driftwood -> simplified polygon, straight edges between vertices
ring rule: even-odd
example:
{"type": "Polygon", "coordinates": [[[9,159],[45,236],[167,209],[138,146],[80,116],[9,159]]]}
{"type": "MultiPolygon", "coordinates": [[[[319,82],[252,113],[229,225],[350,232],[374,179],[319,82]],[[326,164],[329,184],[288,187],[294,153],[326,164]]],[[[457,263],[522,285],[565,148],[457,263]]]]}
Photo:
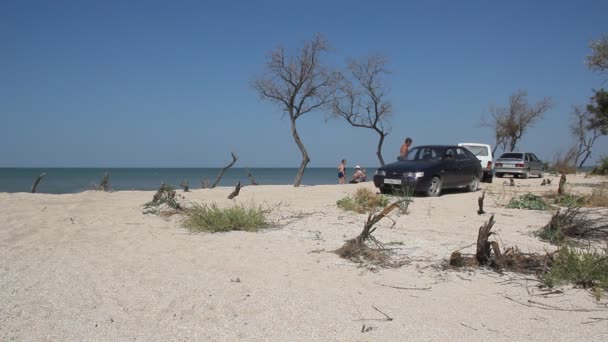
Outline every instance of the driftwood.
{"type": "Polygon", "coordinates": [[[232,199],[239,195],[241,187],[242,187],[240,182],[239,180],[236,186],[235,185],[235,189],[228,197],[228,199],[232,199]]]}
{"type": "Polygon", "coordinates": [[[492,234],[491,230],[495,222],[494,219],[494,215],[492,215],[487,223],[483,224],[479,229],[478,237],[476,247],[476,255],[475,255],[477,262],[481,265],[486,265],[490,262],[491,258],[491,249],[494,249],[495,252],[498,251],[497,255],[501,255],[497,244],[495,241],[489,242],[488,239],[492,234]]]}
{"type": "Polygon", "coordinates": [[[540,185],[543,186],[547,185],[547,180],[545,179],[544,178],[540,185]]]}
{"type": "Polygon", "coordinates": [[[101,191],[107,191],[109,188],[109,173],[107,172],[105,172],[100,183],[100,184],[97,185],[96,190],[101,191]]]}
{"type": "Polygon", "coordinates": [[[365,223],[362,231],[356,238],[348,240],[344,245],[334,252],[341,257],[353,261],[363,263],[364,261],[384,267],[400,267],[404,263],[391,261],[387,251],[371,234],[378,228],[373,226],[392,211],[400,207],[403,200],[399,200],[384,208],[380,213],[374,214],[370,213],[365,223]],[[380,248],[370,248],[364,243],[368,239],[372,240],[380,248]]]}
{"type": "Polygon", "coordinates": [[[515,187],[513,186],[515,186],[515,182],[513,178],[511,178],[510,181],[509,186],[515,187]]]}
{"type": "Polygon", "coordinates": [[[38,176],[33,184],[31,189],[31,193],[36,193],[36,190],[38,185],[42,178],[46,176],[46,173],[43,173],[38,176]]]}
{"type": "Polygon", "coordinates": [[[238,158],[236,157],[234,153],[231,152],[232,160],[228,165],[221,170],[215,182],[212,184],[210,188],[215,188],[220,181],[225,171],[229,168],[233,166],[236,162],[238,158]]]}
{"type": "Polygon", "coordinates": [[[543,255],[531,253],[521,253],[517,247],[512,247],[506,248],[504,253],[501,253],[500,247],[496,241],[489,241],[489,237],[494,233],[490,231],[495,223],[493,214],[488,221],[479,228],[479,233],[476,245],[476,253],[474,257],[468,256],[462,256],[459,251],[453,252],[450,257],[450,265],[454,267],[473,266],[488,266],[497,271],[505,270],[527,274],[534,273],[539,274],[547,271],[553,261],[553,257],[556,252],[551,253],[547,253],[543,255]]]}
{"type": "Polygon", "coordinates": [[[546,184],[549,185],[551,185],[552,181],[551,179],[547,179],[547,180],[546,184]]]}
{"type": "Polygon", "coordinates": [[[180,187],[182,187],[184,192],[189,192],[189,184],[187,180],[182,180],[181,184],[180,182],[180,187]]]}
{"type": "Polygon", "coordinates": [[[485,212],[483,209],[483,204],[485,197],[485,190],[483,190],[482,194],[478,199],[478,204],[479,208],[477,212],[478,215],[481,215],[485,213],[485,212]]]}
{"type": "Polygon", "coordinates": [[[560,178],[558,189],[558,196],[565,194],[566,175],[566,174],[563,173],[560,178]]]}
{"type": "Polygon", "coordinates": [[[254,179],[254,178],[249,169],[250,168],[246,168],[246,170],[250,183],[250,185],[258,185],[258,184],[254,179]]]}
{"type": "Polygon", "coordinates": [[[201,179],[201,188],[204,189],[210,188],[210,185],[208,180],[207,179],[203,179],[202,181],[201,179]]]}

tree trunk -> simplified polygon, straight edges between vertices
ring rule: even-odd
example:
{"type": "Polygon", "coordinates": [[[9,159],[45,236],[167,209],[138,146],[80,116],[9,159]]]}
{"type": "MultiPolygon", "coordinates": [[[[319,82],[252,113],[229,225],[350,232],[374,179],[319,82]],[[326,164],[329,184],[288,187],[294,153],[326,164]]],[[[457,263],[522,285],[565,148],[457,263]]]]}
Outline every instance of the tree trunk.
{"type": "Polygon", "coordinates": [[[291,123],[291,127],[293,138],[296,143],[302,154],[302,161],[298,170],[296,177],[294,181],[294,187],[299,187],[301,183],[302,178],[307,165],[310,161],[307,151],[298,134],[296,128],[296,119],[290,115],[291,123]]]}
{"type": "Polygon", "coordinates": [[[587,151],[584,157],[580,163],[579,166],[580,169],[581,167],[582,169],[583,165],[589,157],[591,155],[591,151],[587,151]]]}
{"type": "Polygon", "coordinates": [[[388,134],[383,134],[382,132],[378,132],[379,136],[380,136],[377,147],[377,151],[376,153],[379,160],[381,166],[385,166],[385,163],[382,156],[382,148],[385,137],[388,134]]]}

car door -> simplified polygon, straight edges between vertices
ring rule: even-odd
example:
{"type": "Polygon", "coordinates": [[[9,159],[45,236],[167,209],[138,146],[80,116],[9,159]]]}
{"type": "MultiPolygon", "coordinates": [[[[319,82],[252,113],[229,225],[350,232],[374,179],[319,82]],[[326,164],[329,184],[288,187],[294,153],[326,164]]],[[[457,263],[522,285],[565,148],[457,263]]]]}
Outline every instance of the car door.
{"type": "Polygon", "coordinates": [[[532,165],[531,169],[533,169],[533,173],[539,175],[541,174],[543,170],[543,166],[542,161],[540,161],[533,153],[529,153],[532,165]]]}
{"type": "Polygon", "coordinates": [[[453,148],[449,148],[445,150],[445,152],[442,161],[442,187],[446,188],[449,187],[453,187],[458,185],[460,180],[458,178],[460,173],[459,170],[459,165],[456,159],[456,150],[453,148]]]}
{"type": "Polygon", "coordinates": [[[479,159],[470,157],[470,154],[466,152],[463,148],[456,148],[456,155],[458,174],[456,178],[457,180],[458,186],[462,186],[469,185],[473,179],[476,175],[477,166],[479,165],[479,159]]]}

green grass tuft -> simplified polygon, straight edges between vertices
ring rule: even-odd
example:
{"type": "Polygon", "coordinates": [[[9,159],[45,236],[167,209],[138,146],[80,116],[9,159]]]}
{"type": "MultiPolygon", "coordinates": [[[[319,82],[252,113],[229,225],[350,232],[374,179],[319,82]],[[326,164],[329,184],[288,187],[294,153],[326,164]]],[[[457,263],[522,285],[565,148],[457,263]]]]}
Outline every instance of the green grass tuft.
{"type": "Polygon", "coordinates": [[[378,208],[386,207],[389,203],[389,198],[386,196],[374,194],[373,192],[366,188],[359,188],[351,198],[351,196],[347,196],[337,201],[337,206],[342,209],[346,211],[354,211],[358,213],[364,213],[374,211],[378,208]]]}
{"type": "Polygon", "coordinates": [[[541,197],[528,192],[527,194],[512,198],[510,202],[508,203],[507,208],[514,209],[543,210],[548,210],[550,207],[548,203],[541,197]]]}
{"type": "Polygon", "coordinates": [[[208,232],[212,233],[219,232],[224,232],[236,230],[243,231],[255,231],[266,228],[270,225],[266,219],[265,211],[260,207],[253,204],[246,206],[242,204],[234,204],[233,206],[225,208],[220,208],[214,203],[210,204],[194,205],[185,211],[185,219],[183,223],[184,227],[194,232],[208,232]]]}
{"type": "Polygon", "coordinates": [[[584,288],[588,288],[592,289],[598,299],[601,297],[602,292],[608,290],[608,255],[606,250],[599,252],[592,250],[578,250],[571,247],[562,247],[554,257],[554,261],[550,269],[542,278],[543,282],[550,287],[566,283],[573,283],[584,288]]]}

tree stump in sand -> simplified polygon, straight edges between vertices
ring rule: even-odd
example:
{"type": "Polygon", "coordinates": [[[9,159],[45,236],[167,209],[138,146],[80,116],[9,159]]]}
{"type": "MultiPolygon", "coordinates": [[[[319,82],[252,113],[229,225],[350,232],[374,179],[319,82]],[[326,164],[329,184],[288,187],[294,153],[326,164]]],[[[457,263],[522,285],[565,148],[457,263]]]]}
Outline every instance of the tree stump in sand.
{"type": "Polygon", "coordinates": [[[482,193],[482,194],[478,199],[478,204],[479,210],[478,208],[477,214],[480,215],[484,214],[485,212],[483,209],[483,204],[485,197],[485,189],[482,193]]]}
{"type": "Polygon", "coordinates": [[[566,175],[567,174],[562,174],[560,178],[558,189],[558,196],[565,194],[566,175]]]}
{"type": "Polygon", "coordinates": [[[513,178],[511,178],[510,181],[509,186],[515,187],[513,186],[515,186],[515,182],[513,178]]]}

